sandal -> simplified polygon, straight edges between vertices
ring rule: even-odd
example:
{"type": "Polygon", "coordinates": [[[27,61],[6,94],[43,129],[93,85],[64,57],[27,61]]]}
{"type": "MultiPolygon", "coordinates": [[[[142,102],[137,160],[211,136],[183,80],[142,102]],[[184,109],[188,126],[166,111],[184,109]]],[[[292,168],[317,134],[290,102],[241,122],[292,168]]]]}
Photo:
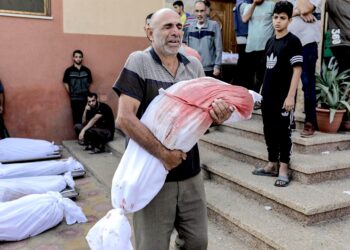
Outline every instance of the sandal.
{"type": "Polygon", "coordinates": [[[94,148],[88,153],[91,154],[96,154],[103,153],[106,151],[104,149],[94,148]]]}
{"type": "Polygon", "coordinates": [[[278,176],[274,184],[274,186],[279,187],[287,187],[289,184],[292,178],[291,173],[287,173],[289,174],[286,176],[278,176]]]}
{"type": "Polygon", "coordinates": [[[253,175],[263,176],[276,177],[278,176],[278,172],[274,171],[267,171],[263,168],[262,167],[258,167],[253,171],[252,172],[253,175]]]}

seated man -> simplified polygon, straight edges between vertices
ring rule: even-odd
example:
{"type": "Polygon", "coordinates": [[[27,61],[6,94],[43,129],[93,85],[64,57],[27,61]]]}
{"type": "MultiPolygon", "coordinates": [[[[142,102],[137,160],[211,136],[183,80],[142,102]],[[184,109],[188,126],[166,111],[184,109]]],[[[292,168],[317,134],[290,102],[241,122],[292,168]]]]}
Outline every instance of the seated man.
{"type": "Polygon", "coordinates": [[[91,154],[105,152],[105,144],[113,139],[115,127],[114,124],[114,118],[113,113],[110,107],[106,104],[98,101],[96,93],[89,93],[88,96],[87,104],[84,111],[82,119],[82,124],[78,124],[75,126],[75,130],[79,138],[79,142],[84,144],[86,146],[85,150],[91,150],[91,154]]]}
{"type": "Polygon", "coordinates": [[[3,138],[9,137],[9,135],[4,123],[3,115],[4,111],[4,88],[0,79],[0,139],[5,139],[3,138]]]}

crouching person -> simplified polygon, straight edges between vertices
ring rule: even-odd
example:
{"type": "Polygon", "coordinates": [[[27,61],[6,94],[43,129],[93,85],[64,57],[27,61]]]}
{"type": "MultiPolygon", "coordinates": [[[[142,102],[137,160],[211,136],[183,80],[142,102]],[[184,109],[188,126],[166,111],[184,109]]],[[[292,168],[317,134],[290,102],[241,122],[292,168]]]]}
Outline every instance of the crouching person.
{"type": "Polygon", "coordinates": [[[113,139],[115,127],[114,124],[114,118],[113,113],[110,107],[106,104],[98,101],[98,97],[96,93],[89,93],[86,106],[82,118],[82,124],[75,125],[75,130],[78,136],[80,143],[86,145],[85,150],[91,150],[90,154],[100,153],[105,151],[105,144],[113,139]]]}

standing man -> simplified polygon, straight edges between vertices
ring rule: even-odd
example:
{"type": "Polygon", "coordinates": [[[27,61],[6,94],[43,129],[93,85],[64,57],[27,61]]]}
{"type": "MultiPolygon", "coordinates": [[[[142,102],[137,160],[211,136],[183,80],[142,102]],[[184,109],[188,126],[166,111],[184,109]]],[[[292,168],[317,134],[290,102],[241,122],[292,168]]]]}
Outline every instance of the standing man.
{"type": "Polygon", "coordinates": [[[82,64],[83,62],[83,52],[80,50],[75,50],[73,53],[73,65],[65,70],[63,81],[65,87],[70,97],[74,124],[78,124],[82,123],[82,117],[87,100],[87,96],[89,92],[89,87],[92,82],[92,78],[90,69],[86,67],[82,64]]]}
{"type": "Polygon", "coordinates": [[[4,88],[0,79],[0,139],[5,139],[3,138],[9,137],[9,135],[4,123],[3,115],[4,111],[4,88]]]}
{"type": "Polygon", "coordinates": [[[314,135],[315,129],[317,127],[316,112],[316,80],[315,76],[316,64],[318,57],[318,43],[321,38],[321,26],[320,22],[321,18],[321,0],[288,0],[294,5],[293,14],[293,18],[292,22],[289,26],[289,31],[296,35],[300,40],[302,44],[302,53],[303,57],[301,81],[303,86],[302,88],[304,92],[304,100],[305,122],[303,131],[301,133],[301,137],[310,137],[314,135]]]}
{"type": "Polygon", "coordinates": [[[216,21],[208,20],[206,12],[207,8],[203,1],[196,1],[194,8],[194,10],[196,17],[196,21],[192,22],[190,26],[187,29],[185,34],[184,41],[188,46],[198,51],[201,57],[201,62],[203,66],[206,76],[210,76],[219,77],[221,72],[222,52],[222,44],[221,33],[219,25],[216,21]]]}
{"type": "Polygon", "coordinates": [[[110,107],[106,104],[98,101],[98,97],[96,93],[89,93],[87,99],[87,103],[84,110],[82,117],[82,124],[76,124],[75,129],[80,141],[83,141],[86,146],[85,150],[91,150],[91,153],[100,153],[105,151],[105,144],[113,139],[115,127],[114,122],[114,118],[113,113],[110,107]]]}
{"type": "Polygon", "coordinates": [[[173,4],[174,10],[179,14],[181,21],[181,22],[183,26],[183,28],[185,24],[187,19],[190,15],[190,14],[185,12],[184,10],[184,6],[183,1],[175,1],[173,4]]]}
{"type": "Polygon", "coordinates": [[[344,71],[350,68],[350,14],[350,0],[331,0],[333,1],[326,0],[326,9],[328,12],[328,23],[331,36],[331,49],[333,53],[337,60],[339,68],[339,73],[344,71]]]}
{"type": "MultiPolygon", "coordinates": [[[[152,100],[157,96],[160,88],[167,88],[180,81],[204,76],[203,68],[195,57],[186,57],[178,52],[182,39],[182,24],[179,16],[175,11],[168,9],[161,9],[154,14],[147,32],[150,39],[152,48],[132,53],[129,57],[113,88],[119,96],[117,126],[126,134],[151,154],[160,160],[169,172],[165,184],[153,200],[143,209],[135,213],[133,218],[135,235],[136,249],[141,250],[168,250],[172,231],[175,227],[183,244],[184,249],[207,249],[207,216],[205,196],[203,182],[200,172],[199,154],[197,144],[187,153],[177,150],[170,150],[163,146],[145,126],[139,120],[152,100]]],[[[230,108],[221,100],[217,100],[212,104],[213,110],[210,115],[216,123],[220,124],[230,116],[230,108]]]]}
{"type": "Polygon", "coordinates": [[[242,86],[247,87],[248,77],[248,70],[250,63],[247,57],[247,53],[245,52],[247,40],[248,32],[248,23],[243,23],[242,18],[243,12],[246,4],[251,4],[253,0],[237,0],[235,7],[233,11],[234,21],[234,27],[235,31],[238,50],[237,72],[237,83],[242,86]]]}
{"type": "Polygon", "coordinates": [[[264,49],[267,41],[273,35],[274,29],[273,31],[272,19],[274,6],[274,2],[267,0],[255,0],[250,4],[246,4],[244,9],[242,18],[243,22],[248,23],[248,34],[246,46],[247,60],[251,63],[247,70],[247,88],[259,93],[261,88],[265,71],[265,62],[266,62],[264,49]]]}

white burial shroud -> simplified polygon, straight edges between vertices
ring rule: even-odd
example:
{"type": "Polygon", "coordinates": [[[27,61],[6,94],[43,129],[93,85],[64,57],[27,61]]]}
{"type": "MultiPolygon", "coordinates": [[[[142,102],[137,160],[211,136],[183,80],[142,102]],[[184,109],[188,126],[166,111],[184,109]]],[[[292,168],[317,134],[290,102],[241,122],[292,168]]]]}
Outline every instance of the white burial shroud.
{"type": "Polygon", "coordinates": [[[57,192],[48,192],[45,194],[36,194],[28,195],[13,201],[0,203],[0,241],[18,241],[30,237],[35,236],[57,225],[65,218],[68,225],[76,223],[83,223],[87,222],[87,219],[82,211],[82,209],[76,205],[73,201],[67,198],[63,198],[61,194],[57,192]]]}
{"type": "MultiPolygon", "coordinates": [[[[164,90],[160,89],[160,94],[153,100],[142,117],[141,121],[155,136],[168,149],[176,149],[188,152],[196,143],[213,122],[209,112],[212,108],[211,104],[216,99],[221,99],[235,108],[235,120],[250,118],[254,106],[253,94],[243,87],[234,86],[212,78],[204,77],[197,79],[179,82],[164,90]]],[[[130,241],[131,231],[125,214],[140,210],[150,202],[163,186],[168,173],[160,161],[145,150],[131,139],[128,146],[114,175],[111,194],[113,209],[108,212],[106,216],[96,223],[89,232],[86,238],[92,250],[124,250],[133,249],[130,241]]]]}
{"type": "Polygon", "coordinates": [[[36,139],[16,138],[6,138],[1,140],[0,141],[0,162],[20,161],[25,160],[45,158],[54,155],[59,151],[59,147],[50,142],[43,140],[36,139]]]}
{"type": "Polygon", "coordinates": [[[80,171],[84,171],[84,168],[82,164],[70,156],[68,159],[32,162],[24,163],[0,164],[0,179],[24,177],[37,176],[42,176],[57,175],[62,174],[67,172],[80,171]]]}
{"type": "Polygon", "coordinates": [[[74,188],[75,184],[70,171],[63,175],[46,176],[26,177],[7,179],[0,179],[0,202],[11,201],[30,194],[41,194],[45,193],[49,191],[54,191],[59,192],[63,190],[67,187],[74,188]]]}

